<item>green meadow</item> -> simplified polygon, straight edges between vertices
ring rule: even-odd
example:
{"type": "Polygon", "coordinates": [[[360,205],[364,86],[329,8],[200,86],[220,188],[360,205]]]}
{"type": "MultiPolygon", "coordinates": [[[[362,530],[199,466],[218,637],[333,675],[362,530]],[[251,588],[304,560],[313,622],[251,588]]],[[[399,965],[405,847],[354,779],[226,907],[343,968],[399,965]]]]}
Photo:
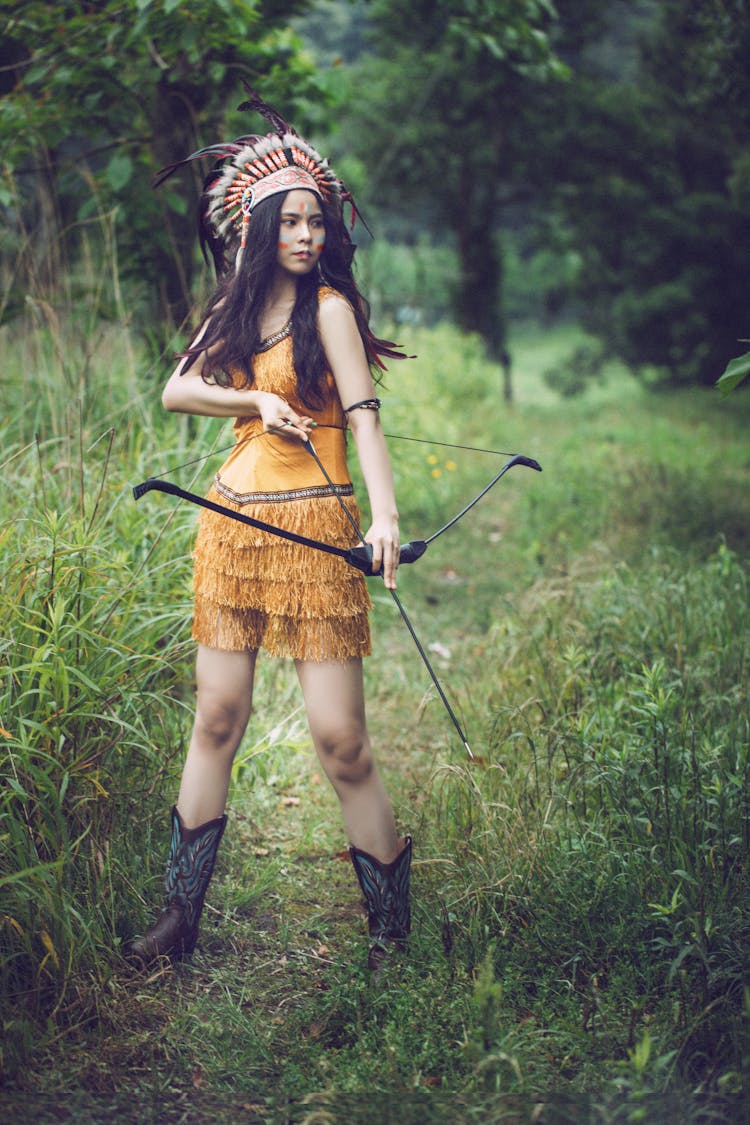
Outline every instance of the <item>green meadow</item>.
{"type": "Polygon", "coordinates": [[[154,492],[134,502],[132,485],[170,469],[174,482],[204,492],[232,432],[223,423],[164,415],[158,397],[171,363],[113,324],[67,319],[35,301],[24,330],[2,329],[0,581],[0,989],[2,1105],[14,1120],[383,1122],[437,1121],[640,1122],[741,1121],[748,1069],[750,902],[749,665],[750,399],[698,389],[667,393],[647,389],[616,365],[582,395],[561,397],[545,378],[582,342],[577,328],[519,328],[513,338],[515,404],[503,404],[499,376],[475,341],[448,327],[396,331],[414,361],[391,367],[382,393],[405,538],[424,538],[467,503],[502,466],[502,456],[452,446],[527,453],[544,471],[516,468],[400,578],[400,594],[476,754],[469,761],[390,599],[373,579],[375,652],[367,665],[370,725],[400,824],[415,840],[413,931],[409,952],[375,988],[367,977],[365,925],[337,807],[311,751],[292,669],[266,659],[260,671],[254,716],[235,766],[229,825],[209,895],[199,947],[190,963],[136,973],[122,950],[159,907],[172,801],[191,724],[190,557],[196,509],[154,492]]]}

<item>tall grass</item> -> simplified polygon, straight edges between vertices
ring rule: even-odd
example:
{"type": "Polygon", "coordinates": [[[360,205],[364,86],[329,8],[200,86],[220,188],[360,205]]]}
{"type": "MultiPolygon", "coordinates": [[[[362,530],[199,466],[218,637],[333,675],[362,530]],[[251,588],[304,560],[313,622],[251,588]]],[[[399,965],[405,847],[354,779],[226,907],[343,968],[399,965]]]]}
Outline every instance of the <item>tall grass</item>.
{"type": "MultiPolygon", "coordinates": [[[[177,702],[188,682],[185,626],[189,613],[189,564],[184,519],[144,508],[135,520],[129,486],[159,468],[159,416],[152,411],[157,375],[129,328],[112,252],[96,258],[84,240],[87,301],[76,299],[76,274],[68,274],[58,294],[29,294],[21,319],[3,328],[2,449],[4,483],[0,545],[0,760],[4,785],[0,797],[0,986],[4,1034],[0,1060],[7,1065],[27,1057],[35,1027],[59,1027],[89,1011],[116,964],[124,924],[151,871],[149,809],[161,807],[165,778],[180,755],[184,733],[177,702]]],[[[187,422],[173,428],[169,441],[176,456],[188,459],[198,426],[187,422]]],[[[105,244],[113,251],[110,225],[100,219],[105,244]]]]}
{"type": "MultiPolygon", "coordinates": [[[[0,534],[0,769],[0,985],[4,1067],[19,1088],[71,1087],[72,1048],[83,1088],[167,1088],[177,1072],[224,1093],[249,1082],[258,1096],[307,1103],[324,1115],[329,1096],[375,1090],[457,1121],[512,1095],[544,1120],[585,1120],[580,1102],[548,1119],[539,1100],[551,1090],[589,1095],[590,1120],[618,1120],[619,1098],[637,1116],[652,1095],[683,1092],[738,1097],[746,1069],[748,878],[748,503],[744,399],[728,417],[706,394],[648,397],[621,371],[581,400],[558,401],[542,379],[555,354],[581,342],[569,328],[556,338],[527,335],[516,342],[517,407],[501,408],[499,380],[476,343],[443,326],[414,332],[408,344],[421,358],[388,374],[384,426],[389,433],[528,453],[543,462],[543,476],[516,469],[478,509],[400,578],[405,600],[467,725],[479,763],[463,763],[387,600],[375,593],[377,659],[368,668],[371,704],[399,814],[418,836],[413,950],[397,986],[374,995],[362,972],[355,918],[340,917],[350,880],[339,864],[313,880],[308,872],[337,848],[336,811],[315,773],[306,774],[307,740],[288,672],[265,664],[257,687],[262,706],[234,767],[235,832],[228,837],[217,882],[226,936],[207,935],[214,969],[133,982],[119,952],[156,902],[166,834],[161,832],[190,724],[192,676],[189,644],[191,514],[157,497],[132,503],[131,484],[225,443],[224,424],[162,417],[158,405],[159,372],[124,326],[101,328],[37,305],[26,333],[4,333],[2,530],[0,534]]],[[[474,495],[499,464],[492,456],[392,438],[405,537],[423,537],[474,495]]],[[[208,480],[211,463],[183,468],[181,480],[208,480]]]]}
{"type": "Polygon", "coordinates": [[[568,1045],[613,1040],[633,1051],[646,1033],[655,1053],[650,1066],[670,1056],[658,1079],[666,1087],[677,1072],[697,1084],[739,1090],[746,1061],[742,1052],[743,990],[747,986],[750,724],[743,702],[749,654],[747,572],[724,546],[686,573],[678,556],[658,553],[636,573],[621,564],[604,575],[580,573],[534,590],[527,599],[523,634],[498,629],[484,656],[498,678],[486,683],[492,722],[487,767],[478,771],[453,766],[438,770],[434,783],[442,822],[461,858],[448,893],[468,960],[480,961],[493,934],[495,969],[536,1024],[542,1024],[550,1007],[577,1010],[577,1035],[567,1026],[568,1045]]]}

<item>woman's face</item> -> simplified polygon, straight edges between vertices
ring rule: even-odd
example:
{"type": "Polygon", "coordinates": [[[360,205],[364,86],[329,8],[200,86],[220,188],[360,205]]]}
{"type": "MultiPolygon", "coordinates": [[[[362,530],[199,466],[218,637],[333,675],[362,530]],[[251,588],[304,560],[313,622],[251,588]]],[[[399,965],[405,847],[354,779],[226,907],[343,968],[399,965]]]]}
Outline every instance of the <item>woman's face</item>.
{"type": "Polygon", "coordinates": [[[302,189],[294,189],[287,194],[281,207],[277,263],[282,270],[295,276],[303,276],[313,271],[321,256],[325,243],[325,226],[321,204],[315,193],[302,189]]]}

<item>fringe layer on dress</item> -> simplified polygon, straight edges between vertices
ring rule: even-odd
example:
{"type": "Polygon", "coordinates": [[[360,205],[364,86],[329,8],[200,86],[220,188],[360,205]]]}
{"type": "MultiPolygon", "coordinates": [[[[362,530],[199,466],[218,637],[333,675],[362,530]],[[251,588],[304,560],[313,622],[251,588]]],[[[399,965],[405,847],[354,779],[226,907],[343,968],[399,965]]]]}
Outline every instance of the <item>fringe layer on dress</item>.
{"type": "MultiPolygon", "coordinates": [[[[203,509],[194,552],[194,584],[195,598],[193,638],[203,645],[228,651],[250,651],[262,647],[273,655],[313,661],[340,661],[370,655],[370,635],[368,613],[371,604],[364,576],[340,558],[280,538],[203,509]]],[[[335,496],[266,503],[235,504],[212,488],[207,496],[214,501],[282,528],[339,546],[352,546],[358,541],[335,496]]],[[[342,497],[343,502],[359,524],[359,513],[354,497],[342,497]]]]}

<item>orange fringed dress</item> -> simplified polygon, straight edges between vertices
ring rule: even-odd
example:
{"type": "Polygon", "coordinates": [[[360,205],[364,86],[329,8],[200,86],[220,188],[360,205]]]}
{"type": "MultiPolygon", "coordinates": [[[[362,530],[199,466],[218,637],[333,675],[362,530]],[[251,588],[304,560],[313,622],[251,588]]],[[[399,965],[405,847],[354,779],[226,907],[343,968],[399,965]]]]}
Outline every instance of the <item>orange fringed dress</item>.
{"type": "MultiPolygon", "coordinates": [[[[205,646],[228,651],[247,651],[262,648],[275,655],[313,661],[344,660],[370,654],[369,599],[364,576],[339,557],[288,541],[203,509],[194,551],[194,639],[205,646]]],[[[358,539],[318,465],[299,439],[265,433],[259,417],[246,417],[235,420],[236,445],[217,474],[207,497],[213,501],[288,530],[340,546],[353,546],[358,539]]],[[[254,360],[254,388],[282,395],[299,414],[312,417],[319,427],[311,434],[315,449],[357,525],[361,522],[346,461],[345,418],[333,377],[327,374],[325,405],[315,412],[301,403],[297,396],[291,333],[281,333],[267,341],[254,360]]],[[[323,287],[320,300],[335,292],[323,287]]]]}

